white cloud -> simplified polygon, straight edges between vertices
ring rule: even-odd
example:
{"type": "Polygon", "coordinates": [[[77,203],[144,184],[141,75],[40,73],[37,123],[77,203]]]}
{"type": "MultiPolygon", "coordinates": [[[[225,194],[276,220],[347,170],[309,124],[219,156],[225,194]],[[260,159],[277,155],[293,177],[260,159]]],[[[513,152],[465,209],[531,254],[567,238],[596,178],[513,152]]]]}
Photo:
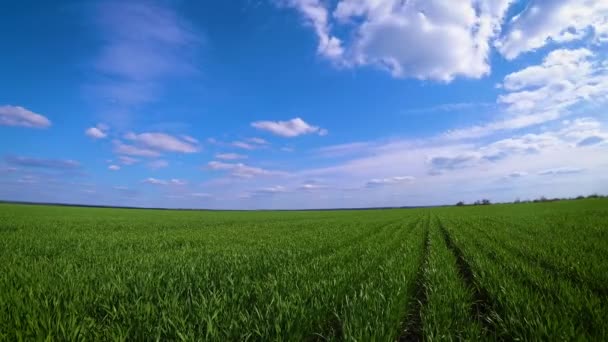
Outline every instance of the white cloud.
{"type": "Polygon", "coordinates": [[[321,0],[287,0],[286,3],[299,11],[305,19],[307,24],[313,28],[317,36],[318,40],[317,53],[322,56],[338,61],[344,52],[341,40],[338,38],[330,34],[329,14],[327,9],[324,5],[321,0]]]}
{"type": "Polygon", "coordinates": [[[101,139],[106,137],[108,135],[96,127],[90,127],[92,128],[88,128],[85,132],[86,135],[94,139],[101,139]]]}
{"type": "Polygon", "coordinates": [[[165,168],[169,166],[169,163],[165,160],[160,159],[158,160],[152,161],[147,164],[148,167],[152,169],[158,169],[165,168]]]}
{"type": "Polygon", "coordinates": [[[154,185],[158,185],[165,186],[169,185],[182,186],[187,184],[187,182],[183,180],[177,179],[164,180],[160,179],[152,178],[148,178],[142,181],[142,183],[144,183],[154,185]]]}
{"type": "Polygon", "coordinates": [[[69,160],[61,159],[46,159],[30,157],[20,156],[6,156],[5,161],[9,164],[15,166],[56,170],[73,170],[81,168],[81,164],[77,161],[68,159],[69,160]]]}
{"type": "Polygon", "coordinates": [[[561,168],[556,168],[544,170],[538,172],[539,175],[548,176],[563,175],[570,174],[574,174],[583,172],[584,170],[583,168],[571,167],[559,167],[561,168]]]}
{"type": "Polygon", "coordinates": [[[253,191],[254,194],[259,195],[269,195],[288,192],[287,191],[287,189],[283,186],[277,185],[279,186],[273,186],[260,188],[253,191]]]}
{"type": "Polygon", "coordinates": [[[312,191],[325,189],[329,188],[325,185],[314,183],[305,183],[298,187],[298,190],[307,191],[312,191]]]}
{"type": "Polygon", "coordinates": [[[103,45],[92,65],[103,81],[90,86],[104,102],[108,100],[115,106],[136,106],[154,101],[163,93],[165,81],[172,78],[194,75],[198,72],[192,61],[197,52],[201,41],[193,26],[169,4],[152,2],[105,1],[92,7],[92,22],[97,23],[103,45]]]}
{"type": "Polygon", "coordinates": [[[212,197],[212,195],[208,193],[191,193],[190,195],[191,197],[202,198],[208,198],[212,197]]]}
{"type": "Polygon", "coordinates": [[[248,157],[245,155],[234,153],[219,153],[221,154],[216,154],[215,157],[216,159],[225,160],[232,160],[245,159],[248,157]]]}
{"type": "Polygon", "coordinates": [[[185,139],[172,136],[168,134],[152,132],[137,134],[131,132],[125,135],[125,139],[132,141],[142,147],[147,149],[165,152],[192,153],[198,152],[199,148],[196,141],[188,137],[185,139]]]}
{"type": "MultiPolygon", "coordinates": [[[[266,148],[269,144],[267,141],[261,138],[253,137],[254,138],[249,138],[242,140],[234,141],[229,144],[231,146],[247,150],[254,150],[266,148]]],[[[218,141],[214,139],[212,144],[219,145],[224,145],[225,143],[218,141]]]]}
{"type": "Polygon", "coordinates": [[[18,126],[36,128],[45,128],[51,126],[50,120],[44,116],[40,114],[35,113],[25,108],[18,106],[5,105],[0,107],[0,125],[9,126],[18,126]]]}
{"type": "Polygon", "coordinates": [[[118,140],[113,141],[114,147],[114,153],[131,156],[150,157],[156,157],[161,156],[159,152],[148,148],[125,144],[118,140]]]}
{"type": "Polygon", "coordinates": [[[108,168],[109,170],[116,171],[120,170],[122,168],[118,165],[116,165],[112,164],[114,165],[109,165],[108,168]]]}
{"type": "Polygon", "coordinates": [[[261,168],[249,166],[242,163],[227,163],[216,161],[212,161],[207,164],[208,169],[219,171],[227,171],[233,176],[241,178],[251,178],[259,176],[274,176],[285,175],[285,173],[281,171],[269,170],[261,168]]]}
{"type": "Polygon", "coordinates": [[[248,143],[241,141],[234,141],[230,144],[234,147],[235,147],[247,150],[254,150],[260,147],[259,145],[248,143]]]}
{"type": "Polygon", "coordinates": [[[92,127],[88,128],[85,132],[86,135],[94,139],[102,139],[106,137],[107,137],[107,133],[108,127],[103,124],[99,124],[94,127],[92,127]]]}
{"type": "Polygon", "coordinates": [[[253,138],[248,138],[247,141],[255,144],[262,145],[267,145],[268,143],[269,142],[264,139],[256,137],[251,137],[253,138]]]}
{"type": "Polygon", "coordinates": [[[135,164],[139,162],[139,160],[131,157],[125,156],[119,156],[118,158],[122,165],[131,165],[135,164]]]}
{"type": "Polygon", "coordinates": [[[608,3],[604,0],[531,0],[524,10],[516,16],[508,23],[506,33],[495,43],[498,49],[507,59],[512,59],[523,53],[537,49],[551,43],[563,43],[578,40],[591,35],[598,41],[606,41],[608,37],[608,3]]]}
{"type": "Polygon", "coordinates": [[[562,111],[582,101],[605,101],[608,97],[608,69],[601,64],[601,59],[588,49],[581,48],[575,50],[561,49],[550,52],[540,65],[531,66],[505,76],[503,86],[509,93],[499,96],[498,102],[507,106],[507,111],[513,113],[523,113],[532,115],[537,112],[556,111],[562,111]]]}
{"type": "Polygon", "coordinates": [[[527,172],[519,171],[513,171],[515,172],[511,172],[508,176],[510,178],[519,178],[527,176],[528,174],[527,172]]]}
{"type": "Polygon", "coordinates": [[[287,121],[260,121],[254,122],[250,125],[257,129],[264,130],[283,137],[294,137],[307,134],[317,134],[323,136],[327,134],[327,130],[319,127],[310,125],[300,118],[297,117],[287,121]]]}
{"type": "Polygon", "coordinates": [[[409,176],[393,176],[395,177],[383,178],[377,178],[369,180],[366,184],[366,187],[375,187],[387,185],[391,185],[403,183],[407,183],[411,182],[415,180],[415,177],[409,176]]]}
{"type": "Polygon", "coordinates": [[[499,33],[503,17],[511,1],[507,0],[467,0],[455,2],[450,0],[433,1],[419,0],[402,1],[398,0],[378,0],[374,1],[354,0],[339,0],[330,18],[327,14],[331,11],[319,0],[293,0],[289,3],[301,12],[315,30],[319,41],[318,52],[340,66],[374,65],[387,70],[395,77],[410,77],[448,81],[457,76],[478,78],[489,73],[488,57],[490,50],[490,43],[499,33]],[[342,40],[331,34],[332,26],[339,25],[345,36],[352,37],[347,44],[343,44],[342,40]]]}
{"type": "Polygon", "coordinates": [[[474,138],[489,135],[497,131],[519,129],[552,121],[571,113],[576,106],[587,103],[599,104],[608,101],[608,67],[597,54],[585,48],[571,50],[567,49],[560,49],[550,52],[540,64],[530,66],[507,75],[500,87],[507,92],[498,97],[497,102],[503,110],[497,114],[502,118],[489,123],[450,131],[446,132],[445,137],[452,139],[474,138]]]}

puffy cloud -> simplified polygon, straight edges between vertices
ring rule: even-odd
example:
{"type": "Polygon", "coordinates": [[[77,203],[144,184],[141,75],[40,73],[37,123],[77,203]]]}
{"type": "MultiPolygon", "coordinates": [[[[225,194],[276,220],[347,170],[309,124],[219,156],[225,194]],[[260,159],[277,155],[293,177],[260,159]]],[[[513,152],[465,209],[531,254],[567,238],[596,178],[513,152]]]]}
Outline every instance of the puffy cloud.
{"type": "Polygon", "coordinates": [[[152,178],[148,178],[142,181],[142,183],[144,183],[154,185],[169,186],[167,185],[182,186],[187,184],[187,182],[186,181],[178,179],[163,180],[161,179],[152,178]]]}
{"type": "Polygon", "coordinates": [[[498,102],[507,106],[507,111],[513,113],[522,113],[532,115],[537,112],[556,111],[562,111],[582,101],[598,100],[605,101],[608,97],[608,70],[600,61],[594,53],[587,49],[582,48],[574,50],[561,49],[550,52],[540,65],[533,65],[508,75],[504,79],[503,86],[509,93],[499,96],[498,102]]]}
{"type": "Polygon", "coordinates": [[[109,170],[116,171],[121,169],[122,168],[118,165],[111,164],[113,165],[109,165],[108,168],[109,170]]]}
{"type": "Polygon", "coordinates": [[[608,37],[608,3],[604,0],[531,0],[524,10],[516,16],[508,23],[506,33],[495,43],[498,49],[507,59],[512,59],[525,52],[534,50],[552,42],[557,43],[564,43],[581,39],[592,34],[599,41],[606,41],[608,37]]]}
{"type": "Polygon", "coordinates": [[[575,174],[583,172],[584,170],[583,168],[569,167],[559,167],[561,168],[556,168],[539,171],[538,174],[544,176],[566,175],[567,174],[575,174]]]}
{"type": "Polygon", "coordinates": [[[338,38],[330,34],[329,16],[328,10],[324,5],[321,0],[286,0],[286,4],[297,9],[305,19],[307,24],[313,28],[317,36],[318,40],[317,53],[322,56],[338,61],[344,52],[341,40],[338,38]]]}
{"type": "Polygon", "coordinates": [[[85,132],[86,135],[94,139],[101,139],[106,137],[108,135],[107,134],[103,132],[103,131],[96,127],[89,127],[85,132]]]}
{"type": "Polygon", "coordinates": [[[50,159],[35,158],[20,156],[9,156],[4,159],[8,164],[18,166],[24,167],[39,168],[47,169],[64,170],[69,170],[78,169],[82,166],[79,162],[72,160],[50,159]]]}
{"type": "Polygon", "coordinates": [[[245,159],[248,157],[245,155],[234,153],[219,153],[221,154],[216,154],[215,157],[216,159],[225,160],[232,160],[245,159]]]}
{"type": "Polygon", "coordinates": [[[560,49],[550,52],[540,64],[530,66],[507,75],[501,85],[506,92],[498,97],[497,103],[502,106],[501,119],[486,124],[448,131],[444,136],[451,139],[475,138],[489,135],[498,131],[519,129],[552,121],[570,113],[578,105],[591,102],[602,103],[608,101],[608,67],[597,54],[585,48],[571,50],[567,49],[560,49]]]}
{"type": "Polygon", "coordinates": [[[163,133],[146,133],[136,134],[131,132],[125,135],[125,139],[129,140],[145,148],[152,150],[167,152],[190,153],[194,153],[199,151],[199,148],[195,139],[188,137],[184,138],[184,137],[179,138],[163,133]]]}
{"type": "Polygon", "coordinates": [[[5,105],[0,107],[0,125],[11,126],[18,126],[36,128],[45,128],[51,126],[50,120],[44,116],[40,114],[35,113],[25,108],[18,106],[5,105]]]}
{"type": "Polygon", "coordinates": [[[99,124],[94,127],[91,127],[86,130],[85,129],[85,134],[90,137],[94,139],[102,139],[106,137],[107,137],[107,133],[108,127],[103,124],[99,124]]]}
{"type": "Polygon", "coordinates": [[[251,178],[259,176],[272,176],[285,175],[285,173],[281,171],[269,170],[261,168],[249,166],[242,163],[227,163],[216,161],[212,161],[207,164],[208,169],[219,171],[227,171],[233,176],[241,178],[251,178]]]}
{"type": "Polygon", "coordinates": [[[317,134],[322,136],[327,134],[327,130],[319,127],[310,125],[300,118],[297,117],[287,121],[261,121],[253,122],[251,126],[258,129],[267,131],[283,137],[294,137],[307,134],[317,134]]]}
{"type": "Polygon", "coordinates": [[[332,14],[333,22],[329,21],[328,10],[319,0],[294,0],[289,3],[301,12],[312,24],[319,40],[318,52],[340,66],[374,65],[387,70],[395,77],[410,77],[448,81],[457,76],[478,78],[489,73],[488,57],[490,50],[490,42],[499,32],[503,17],[511,1],[507,0],[468,0],[455,2],[448,0],[437,1],[413,0],[409,1],[391,0],[366,1],[362,0],[343,0],[338,2],[332,14]],[[341,24],[340,29],[353,39],[347,45],[331,34],[332,24],[341,24]]]}
{"type": "Polygon", "coordinates": [[[396,184],[412,182],[415,178],[416,177],[408,176],[394,176],[396,177],[382,178],[378,178],[372,179],[366,183],[366,187],[371,188],[371,187],[375,187],[387,185],[392,185],[396,184]]]}

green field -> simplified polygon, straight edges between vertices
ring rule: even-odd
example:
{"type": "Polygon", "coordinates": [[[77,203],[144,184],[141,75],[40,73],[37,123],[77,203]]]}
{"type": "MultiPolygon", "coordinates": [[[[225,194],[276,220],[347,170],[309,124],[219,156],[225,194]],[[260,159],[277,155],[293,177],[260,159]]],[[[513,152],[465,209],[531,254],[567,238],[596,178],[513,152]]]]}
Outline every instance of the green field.
{"type": "Polygon", "coordinates": [[[123,339],[198,340],[442,340],[446,339],[603,340],[608,339],[608,199],[589,199],[562,202],[442,208],[346,211],[266,212],[180,211],[88,208],[0,204],[0,340],[40,339],[67,340],[123,339]]]}

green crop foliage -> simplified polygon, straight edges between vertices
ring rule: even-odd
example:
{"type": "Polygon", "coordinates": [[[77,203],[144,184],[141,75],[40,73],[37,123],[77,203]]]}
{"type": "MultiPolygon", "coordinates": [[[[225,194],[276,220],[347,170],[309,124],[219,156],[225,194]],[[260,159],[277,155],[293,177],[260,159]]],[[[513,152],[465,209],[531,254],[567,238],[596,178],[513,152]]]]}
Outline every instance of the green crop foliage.
{"type": "Polygon", "coordinates": [[[0,204],[0,340],[265,340],[346,340],[350,341],[439,340],[606,340],[608,336],[608,245],[608,201],[602,198],[573,201],[470,207],[344,211],[241,212],[235,211],[188,211],[88,208],[0,204]]]}

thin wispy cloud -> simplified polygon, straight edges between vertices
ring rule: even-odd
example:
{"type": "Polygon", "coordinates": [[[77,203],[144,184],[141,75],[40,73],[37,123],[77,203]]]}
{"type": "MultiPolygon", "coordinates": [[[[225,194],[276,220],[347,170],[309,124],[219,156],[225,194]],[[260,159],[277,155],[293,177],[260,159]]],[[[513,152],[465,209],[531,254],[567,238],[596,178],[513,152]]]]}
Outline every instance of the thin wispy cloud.
{"type": "Polygon", "coordinates": [[[68,159],[54,159],[40,158],[21,156],[8,156],[4,159],[9,165],[32,168],[52,169],[59,170],[72,170],[81,168],[81,164],[77,161],[68,159]]]}
{"type": "Polygon", "coordinates": [[[299,117],[297,117],[287,121],[258,121],[251,123],[251,126],[257,129],[269,132],[276,135],[290,138],[308,134],[317,134],[321,136],[327,135],[328,131],[325,129],[315,126],[309,124],[299,117]]]}
{"type": "Polygon", "coordinates": [[[31,111],[23,107],[19,106],[4,105],[0,107],[0,126],[19,126],[33,128],[46,128],[51,126],[51,121],[43,115],[31,111]]]}
{"type": "MultiPolygon", "coordinates": [[[[161,98],[169,82],[178,78],[197,76],[200,67],[193,62],[201,44],[201,34],[177,10],[173,3],[152,1],[123,1],[111,0],[98,3],[90,8],[89,14],[96,24],[103,44],[92,64],[94,72],[93,82],[87,86],[92,95],[100,100],[109,112],[129,113],[146,104],[157,101],[161,98]]],[[[119,118],[111,117],[109,119],[117,120],[119,118]]]]}

